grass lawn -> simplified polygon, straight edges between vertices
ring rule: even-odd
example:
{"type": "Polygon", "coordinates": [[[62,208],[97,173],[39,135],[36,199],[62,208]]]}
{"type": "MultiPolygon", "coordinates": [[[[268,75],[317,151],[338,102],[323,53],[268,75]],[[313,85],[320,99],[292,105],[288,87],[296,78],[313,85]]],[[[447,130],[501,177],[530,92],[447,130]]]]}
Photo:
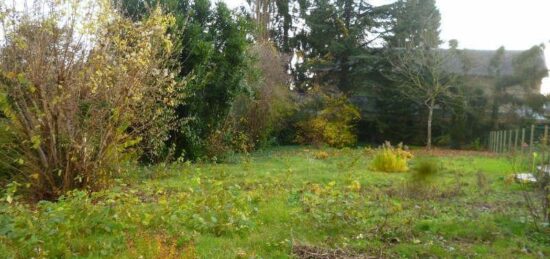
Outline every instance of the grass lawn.
{"type": "Polygon", "coordinates": [[[515,258],[520,257],[550,257],[550,231],[548,227],[537,228],[532,224],[522,196],[524,186],[506,181],[514,166],[508,159],[475,152],[437,152],[433,155],[418,151],[412,165],[422,156],[434,156],[441,163],[442,168],[436,176],[419,183],[411,181],[410,173],[382,173],[369,170],[370,156],[362,149],[326,149],[327,158],[318,158],[318,149],[299,147],[284,147],[229,158],[227,163],[211,164],[188,164],[148,167],[134,167],[110,189],[90,196],[83,192],[74,192],[57,203],[44,202],[27,206],[21,201],[0,204],[0,258],[58,257],[183,258],[335,258],[403,257],[410,258],[443,257],[515,258]]]}

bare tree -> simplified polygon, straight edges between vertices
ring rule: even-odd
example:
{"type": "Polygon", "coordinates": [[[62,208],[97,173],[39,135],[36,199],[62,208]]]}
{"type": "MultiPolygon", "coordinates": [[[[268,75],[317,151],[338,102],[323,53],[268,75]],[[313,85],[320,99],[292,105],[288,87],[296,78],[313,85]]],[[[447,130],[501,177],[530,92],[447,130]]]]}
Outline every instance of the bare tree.
{"type": "Polygon", "coordinates": [[[393,81],[398,83],[398,90],[404,96],[415,102],[425,106],[427,110],[427,127],[426,148],[431,150],[432,142],[432,127],[434,108],[446,100],[443,100],[452,93],[451,89],[456,81],[456,75],[449,70],[457,53],[455,44],[450,50],[434,49],[429,47],[423,46],[418,47],[413,44],[409,44],[402,48],[392,49],[388,56],[392,69],[388,76],[393,81]]]}

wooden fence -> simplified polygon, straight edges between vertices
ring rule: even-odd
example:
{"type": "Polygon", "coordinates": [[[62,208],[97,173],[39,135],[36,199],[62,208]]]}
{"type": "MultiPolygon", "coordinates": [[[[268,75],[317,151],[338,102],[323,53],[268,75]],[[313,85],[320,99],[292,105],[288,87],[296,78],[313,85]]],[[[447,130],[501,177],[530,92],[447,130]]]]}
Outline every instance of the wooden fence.
{"type": "Polygon", "coordinates": [[[538,144],[545,146],[548,144],[548,125],[531,125],[530,127],[493,131],[490,132],[488,138],[488,147],[489,151],[498,153],[517,152],[533,152],[538,144]]]}

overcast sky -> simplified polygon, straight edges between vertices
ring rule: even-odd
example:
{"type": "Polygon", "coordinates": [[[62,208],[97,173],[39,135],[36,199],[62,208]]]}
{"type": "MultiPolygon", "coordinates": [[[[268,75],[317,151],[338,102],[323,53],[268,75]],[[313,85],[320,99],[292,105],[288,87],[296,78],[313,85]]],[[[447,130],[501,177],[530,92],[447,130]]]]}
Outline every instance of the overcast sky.
{"type": "MultiPolygon", "coordinates": [[[[546,64],[550,67],[550,13],[550,0],[437,0],[437,5],[442,15],[441,28],[441,35],[443,40],[458,39],[460,48],[475,49],[496,49],[501,46],[511,50],[523,50],[542,43],[546,44],[546,64]]],[[[225,1],[231,8],[245,4],[247,0],[218,0],[225,1]]],[[[543,82],[543,93],[550,93],[550,78],[546,78],[543,82]]],[[[395,0],[366,0],[372,4],[377,5],[390,3],[395,0]]]]}

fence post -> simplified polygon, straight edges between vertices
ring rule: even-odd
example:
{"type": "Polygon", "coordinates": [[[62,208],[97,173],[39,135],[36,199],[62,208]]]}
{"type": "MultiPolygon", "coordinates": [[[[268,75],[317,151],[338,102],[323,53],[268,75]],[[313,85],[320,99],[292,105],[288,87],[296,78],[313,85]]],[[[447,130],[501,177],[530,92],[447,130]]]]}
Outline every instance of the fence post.
{"type": "Polygon", "coordinates": [[[507,148],[508,148],[507,145],[507,130],[503,130],[503,142],[502,140],[503,146],[503,152],[507,152],[508,151],[507,148]]]}
{"type": "Polygon", "coordinates": [[[496,137],[495,142],[496,140],[495,147],[497,153],[500,152],[500,131],[496,131],[496,137]]]}
{"type": "Polygon", "coordinates": [[[498,143],[499,141],[499,148],[498,146],[499,153],[502,153],[503,151],[503,144],[502,146],[503,142],[502,143],[503,139],[503,132],[499,130],[499,138],[498,143]]]}
{"type": "Polygon", "coordinates": [[[509,130],[508,146],[508,152],[512,152],[513,151],[512,146],[512,136],[513,130],[509,130]]]}
{"type": "Polygon", "coordinates": [[[497,148],[499,153],[503,152],[502,151],[502,135],[503,137],[502,131],[499,130],[498,133],[498,148],[497,148]]]}
{"type": "Polygon", "coordinates": [[[493,152],[497,152],[497,132],[495,131],[493,131],[493,152]]]}
{"type": "Polygon", "coordinates": [[[518,147],[517,149],[518,145],[518,141],[519,129],[516,129],[515,132],[514,147],[514,151],[517,151],[518,147]]]}
{"type": "Polygon", "coordinates": [[[521,142],[520,146],[521,144],[521,150],[522,154],[524,152],[525,136],[525,128],[522,128],[521,142]]]}
{"type": "Polygon", "coordinates": [[[507,140],[507,131],[505,130],[503,130],[502,143],[503,147],[502,145],[502,152],[505,153],[507,152],[507,148],[506,144],[507,140]]]}
{"type": "Polygon", "coordinates": [[[493,152],[498,152],[498,131],[494,130],[496,131],[493,131],[493,152]]]}
{"type": "Polygon", "coordinates": [[[489,131],[489,151],[492,152],[493,152],[493,132],[491,131],[489,131]]]}
{"type": "Polygon", "coordinates": [[[534,135],[534,124],[532,124],[531,127],[530,141],[529,150],[530,155],[533,151],[534,135]]]}
{"type": "Polygon", "coordinates": [[[499,135],[500,137],[499,131],[495,131],[495,152],[498,153],[499,151],[499,140],[500,142],[499,135]]]}
{"type": "Polygon", "coordinates": [[[499,131],[495,131],[495,152],[497,152],[498,154],[499,150],[499,145],[500,137],[500,133],[499,131]]]}
{"type": "Polygon", "coordinates": [[[507,148],[508,152],[511,152],[512,150],[512,135],[513,131],[512,130],[508,130],[507,148]]]}
{"type": "Polygon", "coordinates": [[[493,151],[493,147],[490,145],[493,145],[493,132],[491,131],[489,131],[489,142],[487,144],[487,150],[488,148],[490,153],[491,152],[493,151]]]}

